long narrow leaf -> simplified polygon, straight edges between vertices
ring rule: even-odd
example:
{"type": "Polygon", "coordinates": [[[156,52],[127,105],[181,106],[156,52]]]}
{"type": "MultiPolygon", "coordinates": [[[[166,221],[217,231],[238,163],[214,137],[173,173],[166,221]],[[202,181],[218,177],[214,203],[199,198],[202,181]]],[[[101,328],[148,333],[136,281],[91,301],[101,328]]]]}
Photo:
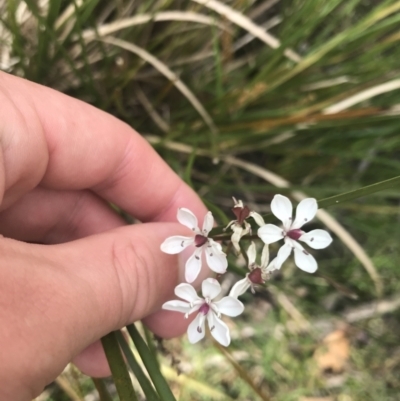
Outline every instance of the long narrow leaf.
{"type": "Polygon", "coordinates": [[[157,390],[162,401],[176,401],[176,400],[168,384],[162,374],[159,368],[157,361],[154,359],[145,342],[139,333],[134,324],[132,324],[127,326],[128,331],[135,345],[146,368],[157,390]]]}
{"type": "Polygon", "coordinates": [[[121,401],[137,401],[137,398],[133,388],[132,382],[131,380],[117,340],[115,332],[112,332],[105,336],[101,339],[104,350],[108,361],[117,390],[120,400],[121,401]]]}
{"type": "Polygon", "coordinates": [[[351,191],[345,193],[320,200],[318,204],[320,208],[325,208],[329,206],[333,206],[348,201],[366,196],[380,191],[392,188],[400,188],[400,176],[399,176],[367,186],[351,191]]]}
{"type": "Polygon", "coordinates": [[[159,398],[156,393],[152,385],[149,380],[143,372],[134,355],[121,332],[117,330],[116,335],[117,339],[124,354],[127,361],[140,385],[141,386],[146,397],[147,401],[159,401],[159,398]]]}
{"type": "Polygon", "coordinates": [[[92,378],[92,380],[99,394],[100,401],[113,401],[111,396],[108,391],[106,386],[103,380],[98,378],[92,378]]]}
{"type": "Polygon", "coordinates": [[[172,82],[176,87],[189,101],[205,121],[212,133],[216,134],[218,131],[211,117],[200,102],[191,91],[168,66],[163,63],[158,59],[144,49],[132,43],[113,37],[107,37],[99,40],[124,49],[133,53],[152,65],[162,74],[172,82]]]}

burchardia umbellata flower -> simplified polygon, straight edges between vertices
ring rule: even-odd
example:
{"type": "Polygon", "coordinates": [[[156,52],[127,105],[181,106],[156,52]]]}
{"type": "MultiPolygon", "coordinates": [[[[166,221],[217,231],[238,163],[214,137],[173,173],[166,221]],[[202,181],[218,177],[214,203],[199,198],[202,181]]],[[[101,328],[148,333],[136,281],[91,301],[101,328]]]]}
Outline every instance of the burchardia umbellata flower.
{"type": "Polygon", "coordinates": [[[302,226],[313,219],[318,209],[317,202],[314,198],[308,198],[301,201],[296,208],[296,217],[293,222],[292,215],[293,206],[291,202],[287,197],[280,195],[275,195],[271,203],[271,211],[283,224],[283,228],[272,224],[266,224],[258,229],[258,235],[267,245],[283,239],[285,243],[279,250],[276,258],[274,261],[274,268],[278,270],[293,251],[296,266],[305,271],[313,274],[317,269],[317,263],[313,256],[303,248],[303,247],[298,241],[304,242],[313,249],[322,249],[327,247],[333,241],[330,235],[326,230],[317,229],[307,232],[301,230],[302,226]]]}
{"type": "Polygon", "coordinates": [[[173,236],[166,239],[161,245],[161,250],[166,253],[171,254],[176,254],[181,252],[189,246],[194,245],[194,251],[187,261],[185,267],[185,278],[188,283],[193,282],[197,277],[201,269],[202,263],[202,254],[205,253],[206,262],[210,269],[217,273],[221,274],[225,273],[228,265],[226,255],[219,244],[207,236],[213,227],[214,221],[211,211],[207,213],[204,219],[202,230],[198,227],[198,222],[196,216],[189,210],[185,208],[178,208],[177,220],[183,225],[191,229],[194,235],[189,237],[183,236],[173,236]]]}
{"type": "Polygon", "coordinates": [[[224,297],[218,301],[213,301],[221,293],[221,287],[218,281],[212,278],[208,278],[202,282],[202,292],[203,298],[199,297],[195,289],[190,284],[184,283],[178,285],[175,289],[175,294],[185,301],[177,300],[169,301],[163,304],[162,309],[184,313],[186,318],[193,312],[198,312],[197,317],[189,324],[187,332],[190,343],[195,343],[204,338],[205,332],[205,320],[207,320],[210,331],[212,335],[218,342],[224,346],[230,345],[230,334],[228,326],[221,320],[221,314],[233,317],[240,315],[244,309],[243,304],[237,299],[231,296],[224,297]]]}

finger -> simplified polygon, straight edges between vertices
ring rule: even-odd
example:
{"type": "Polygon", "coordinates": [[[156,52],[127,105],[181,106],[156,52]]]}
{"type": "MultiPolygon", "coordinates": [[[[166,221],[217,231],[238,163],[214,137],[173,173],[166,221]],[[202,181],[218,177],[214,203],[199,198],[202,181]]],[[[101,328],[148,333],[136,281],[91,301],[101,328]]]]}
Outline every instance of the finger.
{"type": "Polygon", "coordinates": [[[4,200],[0,208],[5,209],[23,194],[40,184],[51,189],[68,190],[91,189],[105,199],[112,202],[142,221],[174,221],[178,207],[189,207],[200,219],[205,213],[205,209],[198,197],[166,164],[143,138],[127,125],[108,114],[80,101],[71,98],[55,91],[4,73],[0,73],[0,121],[2,121],[1,141],[4,159],[0,161],[0,193],[5,191],[4,200]]]}
{"type": "Polygon", "coordinates": [[[73,358],[72,362],[76,365],[81,372],[86,375],[92,377],[106,377],[111,375],[111,371],[109,367],[108,362],[100,339],[91,344],[73,358]]]}
{"type": "MultiPolygon", "coordinates": [[[[55,191],[38,187],[24,196],[8,209],[0,214],[0,232],[5,236],[25,241],[52,244],[60,243],[74,240],[122,226],[126,223],[110,209],[104,202],[89,191],[55,191]]],[[[100,343],[90,346],[74,359],[74,363],[85,373],[95,377],[110,375],[109,367],[100,343]]],[[[161,336],[167,331],[169,337],[180,334],[186,330],[187,320],[180,319],[183,317],[166,311],[162,311],[155,314],[145,321],[154,332],[161,336]],[[167,320],[164,315],[168,316],[167,320]]],[[[184,276],[183,265],[179,272],[180,282],[184,276]]],[[[174,295],[170,292],[168,299],[172,299],[174,295]]]]}
{"type": "MultiPolygon", "coordinates": [[[[47,246],[28,244],[4,238],[0,243],[1,258],[0,279],[0,304],[13,306],[0,308],[0,320],[5,323],[0,326],[0,342],[2,346],[2,360],[7,362],[0,364],[1,383],[28,381],[30,391],[39,392],[45,384],[53,379],[71,359],[90,344],[109,332],[141,318],[158,309],[172,291],[178,279],[177,256],[163,254],[158,247],[162,239],[173,234],[187,234],[187,229],[176,224],[153,223],[119,228],[108,232],[64,244],[47,246]],[[57,355],[57,358],[48,358],[44,355],[57,355]]],[[[166,327],[166,336],[171,328],[166,327]]],[[[13,390],[20,391],[16,384],[13,390]]]]}
{"type": "Polygon", "coordinates": [[[122,218],[110,208],[108,204],[90,191],[58,191],[37,187],[22,197],[6,210],[0,213],[0,233],[7,237],[24,241],[51,244],[62,243],[105,231],[122,226],[126,224],[122,218]]]}
{"type": "MultiPolygon", "coordinates": [[[[126,225],[124,220],[112,210],[105,202],[90,191],[57,191],[38,187],[25,195],[4,212],[0,213],[0,231],[4,236],[24,241],[51,244],[63,243],[126,225]]],[[[84,373],[93,377],[105,377],[111,374],[101,343],[97,340],[74,358],[74,363],[84,373]]]]}
{"type": "MultiPolygon", "coordinates": [[[[107,316],[113,323],[112,328],[121,327],[138,320],[157,311],[166,300],[170,298],[176,285],[180,280],[181,255],[170,255],[163,253],[160,249],[160,243],[171,234],[187,235],[191,232],[187,228],[175,223],[149,223],[122,227],[103,233],[67,243],[56,245],[55,261],[61,264],[72,274],[86,280],[101,294],[100,287],[105,292],[113,291],[118,293],[122,299],[118,300],[115,296],[109,298],[101,296],[101,310],[107,311],[107,316]]],[[[175,332],[176,327],[166,327],[161,334],[169,337],[171,330],[175,332]]]]}
{"type": "MultiPolygon", "coordinates": [[[[54,244],[70,241],[106,231],[111,229],[125,225],[124,220],[110,209],[104,202],[89,191],[54,191],[39,187],[24,196],[8,209],[0,214],[0,233],[4,236],[24,241],[54,244]]],[[[170,320],[171,313],[167,311],[160,311],[144,321],[154,332],[161,336],[165,330],[164,327],[170,326],[176,329],[174,332],[178,335],[182,332],[182,326],[177,326],[170,320]]],[[[195,286],[199,284],[209,273],[206,266],[198,280],[196,280],[195,286]]],[[[184,275],[184,267],[182,262],[179,268],[179,282],[183,281],[184,275]]],[[[175,295],[171,291],[170,298],[175,295]]],[[[166,330],[172,334],[173,331],[166,330]]]]}
{"type": "MultiPolygon", "coordinates": [[[[0,214],[0,231],[4,236],[24,241],[52,244],[70,241],[102,232],[125,225],[124,220],[119,216],[102,200],[89,191],[56,191],[38,187],[25,195],[9,208],[0,214]]],[[[101,343],[97,340],[74,358],[74,362],[81,371],[93,377],[105,377],[111,374],[101,343]]]]}

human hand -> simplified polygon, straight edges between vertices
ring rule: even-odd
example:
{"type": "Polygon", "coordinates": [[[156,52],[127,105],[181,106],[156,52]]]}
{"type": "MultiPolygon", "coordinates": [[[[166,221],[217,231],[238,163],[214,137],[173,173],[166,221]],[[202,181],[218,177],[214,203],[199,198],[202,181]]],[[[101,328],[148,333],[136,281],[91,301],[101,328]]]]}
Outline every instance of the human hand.
{"type": "Polygon", "coordinates": [[[207,212],[196,194],[179,178],[141,137],[125,123],[89,105],[61,94],[55,91],[4,73],[0,73],[0,137],[1,141],[0,174],[0,233],[5,237],[0,239],[0,384],[0,400],[30,401],[73,360],[82,371],[95,377],[109,374],[108,366],[98,340],[107,333],[143,318],[148,327],[160,336],[171,337],[184,333],[187,324],[181,317],[167,311],[156,312],[164,302],[170,298],[176,285],[183,275],[178,258],[161,252],[160,245],[167,236],[180,234],[187,235],[187,229],[175,222],[178,207],[187,206],[201,219],[207,212]],[[106,203],[110,201],[144,223],[128,226],[106,203]]]}

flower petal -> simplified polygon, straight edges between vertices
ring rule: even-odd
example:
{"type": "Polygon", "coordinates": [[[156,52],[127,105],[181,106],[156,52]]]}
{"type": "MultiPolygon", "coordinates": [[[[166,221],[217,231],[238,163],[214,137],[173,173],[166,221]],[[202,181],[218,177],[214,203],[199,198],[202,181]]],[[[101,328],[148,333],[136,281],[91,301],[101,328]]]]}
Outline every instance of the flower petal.
{"type": "Polygon", "coordinates": [[[205,250],[207,263],[210,269],[217,273],[221,274],[225,273],[228,265],[226,254],[220,250],[220,246],[213,241],[209,241],[209,245],[206,245],[205,250]]]}
{"type": "Polygon", "coordinates": [[[286,243],[282,246],[280,248],[275,259],[275,269],[280,269],[283,263],[286,261],[290,254],[293,248],[292,245],[288,242],[284,242],[286,243]]]}
{"type": "Polygon", "coordinates": [[[291,201],[287,197],[280,195],[275,195],[271,203],[271,210],[274,215],[280,220],[281,220],[284,226],[285,230],[288,230],[291,225],[292,221],[292,211],[293,209],[291,201]]]}
{"type": "Polygon", "coordinates": [[[314,273],[317,269],[318,268],[317,263],[314,257],[305,250],[300,248],[301,247],[296,247],[294,250],[295,263],[297,267],[301,268],[300,269],[309,273],[314,273]]]}
{"type": "Polygon", "coordinates": [[[213,313],[212,312],[207,315],[207,318],[210,331],[212,335],[215,339],[217,341],[222,345],[224,346],[228,346],[229,345],[231,340],[228,326],[220,319],[213,313]]]}
{"type": "Polygon", "coordinates": [[[168,238],[162,243],[160,247],[161,251],[162,251],[168,254],[175,254],[179,253],[194,242],[194,237],[177,236],[173,236],[168,238]]]}
{"type": "Polygon", "coordinates": [[[321,249],[325,248],[331,244],[332,240],[332,238],[328,232],[324,230],[320,229],[316,229],[302,235],[299,239],[299,240],[304,242],[308,244],[311,248],[316,249],[321,249]]]}
{"type": "Polygon", "coordinates": [[[199,248],[195,248],[197,249],[195,251],[187,261],[185,267],[185,280],[189,283],[193,282],[197,277],[201,269],[202,264],[202,260],[201,256],[203,248],[203,247],[199,248]]]}
{"type": "Polygon", "coordinates": [[[296,209],[296,217],[294,222],[291,227],[291,229],[297,229],[301,227],[305,224],[310,221],[315,217],[318,207],[316,199],[312,198],[308,198],[302,200],[298,205],[296,209]]]}
{"type": "Polygon", "coordinates": [[[183,208],[179,208],[177,214],[177,218],[180,223],[185,226],[189,228],[193,231],[197,233],[199,233],[198,222],[197,218],[189,209],[183,208]]]}
{"type": "Polygon", "coordinates": [[[193,286],[189,284],[185,283],[182,283],[177,286],[176,286],[174,291],[176,296],[190,303],[192,303],[197,300],[201,299],[197,294],[197,293],[193,286]]]}
{"type": "Polygon", "coordinates": [[[261,227],[261,226],[265,225],[265,223],[263,217],[259,214],[256,212],[252,211],[251,210],[250,215],[255,221],[257,225],[261,227]]]}
{"type": "Polygon", "coordinates": [[[178,300],[173,300],[167,302],[162,305],[162,309],[184,313],[184,314],[189,313],[190,309],[191,309],[190,305],[186,302],[178,300]]]}
{"type": "Polygon", "coordinates": [[[268,273],[273,272],[271,271],[277,270],[281,268],[281,265],[278,266],[277,262],[277,258],[274,258],[268,266],[267,265],[266,272],[268,273]]]}
{"type": "Polygon", "coordinates": [[[213,245],[212,246],[217,248],[219,252],[222,252],[222,248],[221,244],[217,242],[210,238],[208,240],[209,245],[213,245]]]}
{"type": "Polygon", "coordinates": [[[283,229],[275,225],[271,224],[266,224],[258,229],[257,235],[261,238],[264,243],[269,244],[273,243],[277,241],[278,241],[284,237],[284,233],[283,229]]]}
{"type": "Polygon", "coordinates": [[[243,234],[244,236],[244,231],[243,227],[236,224],[232,226],[233,233],[231,237],[231,242],[238,254],[240,253],[240,249],[239,242],[242,236],[243,234]]]}
{"type": "Polygon", "coordinates": [[[261,260],[261,267],[262,269],[266,267],[268,265],[269,259],[269,245],[267,244],[265,244],[262,251],[261,260]]]}
{"type": "Polygon", "coordinates": [[[249,247],[247,251],[248,261],[248,265],[250,266],[254,264],[256,259],[256,247],[254,242],[252,241],[250,246],[249,247]]]}
{"type": "Polygon", "coordinates": [[[247,291],[251,284],[250,280],[246,276],[244,279],[237,281],[231,289],[229,295],[231,297],[237,298],[238,297],[245,293],[247,291]]]}
{"type": "Polygon", "coordinates": [[[225,314],[225,315],[233,317],[240,315],[243,311],[244,309],[244,305],[239,300],[232,296],[227,296],[218,301],[213,303],[212,305],[216,307],[219,313],[225,314]]]}
{"type": "Polygon", "coordinates": [[[203,234],[207,236],[210,231],[212,230],[214,223],[214,219],[211,212],[209,211],[204,218],[203,225],[203,234]]]}
{"type": "Polygon", "coordinates": [[[193,344],[198,342],[199,341],[204,338],[205,334],[205,330],[204,319],[202,319],[202,313],[199,313],[196,317],[190,324],[187,331],[188,337],[189,342],[193,344]]]}
{"type": "Polygon", "coordinates": [[[219,295],[221,291],[221,287],[219,283],[216,279],[212,278],[207,278],[209,279],[205,279],[202,283],[202,293],[204,298],[214,299],[215,297],[219,295]]]}

